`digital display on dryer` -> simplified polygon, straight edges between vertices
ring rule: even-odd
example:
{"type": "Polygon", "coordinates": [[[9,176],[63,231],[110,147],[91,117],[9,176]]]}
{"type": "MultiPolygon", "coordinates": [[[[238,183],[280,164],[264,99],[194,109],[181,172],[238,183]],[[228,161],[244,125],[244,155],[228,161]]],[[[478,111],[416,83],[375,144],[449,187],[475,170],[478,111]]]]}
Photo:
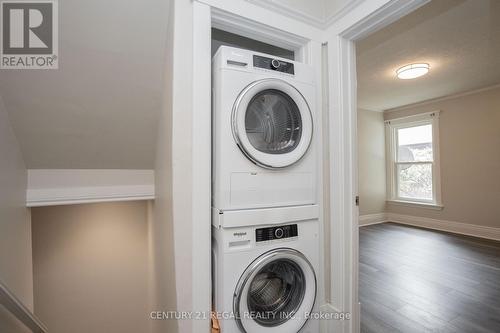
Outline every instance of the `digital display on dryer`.
{"type": "Polygon", "coordinates": [[[256,229],[256,242],[270,241],[273,240],[289,238],[298,236],[298,232],[297,223],[292,225],[281,226],[273,227],[256,229]]]}
{"type": "Polygon", "coordinates": [[[294,64],[292,63],[277,59],[254,55],[253,58],[253,63],[254,67],[262,68],[275,71],[291,74],[294,74],[294,64]]]}

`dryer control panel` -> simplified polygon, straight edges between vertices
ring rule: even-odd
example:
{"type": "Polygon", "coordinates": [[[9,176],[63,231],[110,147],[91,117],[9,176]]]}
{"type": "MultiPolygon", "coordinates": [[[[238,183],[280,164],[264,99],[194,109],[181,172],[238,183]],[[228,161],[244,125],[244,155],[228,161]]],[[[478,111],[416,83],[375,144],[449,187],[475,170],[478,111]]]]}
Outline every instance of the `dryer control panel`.
{"type": "Polygon", "coordinates": [[[262,68],[281,72],[290,74],[294,74],[294,64],[292,63],[276,59],[255,55],[253,55],[253,63],[254,67],[262,68]]]}
{"type": "Polygon", "coordinates": [[[256,243],[261,242],[275,240],[280,239],[284,239],[298,236],[298,231],[297,224],[288,225],[282,226],[272,227],[256,229],[256,243]]]}

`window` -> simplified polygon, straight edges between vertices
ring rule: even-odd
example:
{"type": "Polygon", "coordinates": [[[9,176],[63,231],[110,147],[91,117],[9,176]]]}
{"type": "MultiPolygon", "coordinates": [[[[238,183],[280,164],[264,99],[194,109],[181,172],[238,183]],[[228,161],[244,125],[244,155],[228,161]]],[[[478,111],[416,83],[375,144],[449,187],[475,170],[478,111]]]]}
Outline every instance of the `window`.
{"type": "Polygon", "coordinates": [[[386,121],[386,125],[388,149],[388,200],[392,202],[421,204],[441,207],[440,183],[438,126],[439,112],[433,112],[419,115],[386,121]]]}

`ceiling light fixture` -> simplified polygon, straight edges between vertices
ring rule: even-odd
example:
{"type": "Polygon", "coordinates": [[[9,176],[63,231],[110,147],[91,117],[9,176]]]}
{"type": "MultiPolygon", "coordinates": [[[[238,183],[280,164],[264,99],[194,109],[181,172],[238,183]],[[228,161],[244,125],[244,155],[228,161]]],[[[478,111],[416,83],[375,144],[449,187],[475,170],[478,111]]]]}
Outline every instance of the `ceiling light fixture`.
{"type": "Polygon", "coordinates": [[[406,65],[400,68],[396,71],[397,75],[398,78],[404,80],[417,78],[424,75],[428,73],[430,68],[429,64],[425,63],[416,63],[412,64],[406,65]]]}

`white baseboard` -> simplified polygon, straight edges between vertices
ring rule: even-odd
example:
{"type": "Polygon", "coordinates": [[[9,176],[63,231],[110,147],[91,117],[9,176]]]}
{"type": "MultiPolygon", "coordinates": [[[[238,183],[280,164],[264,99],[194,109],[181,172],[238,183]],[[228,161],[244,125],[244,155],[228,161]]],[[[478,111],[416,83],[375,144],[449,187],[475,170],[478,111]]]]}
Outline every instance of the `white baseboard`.
{"type": "Polygon", "coordinates": [[[489,227],[485,226],[475,225],[458,222],[428,218],[406,215],[390,213],[387,213],[387,221],[415,226],[437,230],[460,234],[482,238],[500,241],[500,228],[489,227]]]}
{"type": "Polygon", "coordinates": [[[500,228],[489,227],[485,226],[475,225],[459,222],[421,217],[392,213],[380,213],[376,214],[359,215],[359,227],[388,222],[392,222],[415,226],[425,228],[449,232],[459,234],[500,241],[500,228]]]}
{"type": "Polygon", "coordinates": [[[387,222],[388,221],[386,213],[377,213],[375,214],[371,214],[363,215],[359,216],[359,227],[366,226],[381,223],[387,222]]]}

